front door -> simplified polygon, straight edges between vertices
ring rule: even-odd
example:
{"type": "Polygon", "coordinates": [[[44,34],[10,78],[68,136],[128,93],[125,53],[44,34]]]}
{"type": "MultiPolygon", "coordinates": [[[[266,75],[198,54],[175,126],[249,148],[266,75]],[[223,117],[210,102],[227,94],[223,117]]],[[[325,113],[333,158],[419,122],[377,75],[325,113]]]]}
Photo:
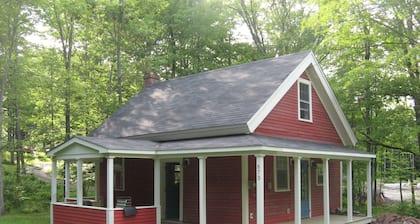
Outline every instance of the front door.
{"type": "Polygon", "coordinates": [[[165,194],[166,192],[165,203],[166,206],[165,211],[165,218],[168,220],[179,220],[179,216],[180,208],[179,206],[180,202],[180,182],[181,168],[179,163],[166,163],[165,166],[165,178],[166,176],[165,185],[165,194]]]}
{"type": "Polygon", "coordinates": [[[309,173],[309,161],[307,160],[301,160],[301,217],[304,218],[308,218],[310,214],[310,200],[309,173]]]}

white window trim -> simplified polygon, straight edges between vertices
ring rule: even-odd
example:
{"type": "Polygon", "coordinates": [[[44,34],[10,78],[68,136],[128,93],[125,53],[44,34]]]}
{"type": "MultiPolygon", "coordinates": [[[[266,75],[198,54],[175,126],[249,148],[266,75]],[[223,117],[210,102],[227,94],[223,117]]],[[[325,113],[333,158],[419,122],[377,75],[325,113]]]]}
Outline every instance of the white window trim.
{"type": "Polygon", "coordinates": [[[278,189],[277,182],[277,160],[276,158],[277,156],[273,156],[273,163],[274,173],[273,171],[274,179],[274,191],[277,192],[286,192],[290,191],[290,165],[289,158],[284,156],[279,156],[280,157],[284,157],[286,158],[287,166],[287,189],[278,189]]]}
{"type": "Polygon", "coordinates": [[[321,163],[316,163],[315,174],[316,181],[314,182],[316,182],[316,186],[323,186],[323,179],[321,182],[317,182],[319,181],[318,177],[319,175],[323,176],[323,168],[322,163],[320,164],[321,163]]]}
{"type": "Polygon", "coordinates": [[[312,122],[313,120],[312,100],[312,88],[311,83],[309,80],[303,79],[298,79],[297,92],[298,90],[298,120],[308,122],[312,122]],[[301,83],[305,84],[309,86],[309,107],[310,119],[305,119],[301,118],[301,114],[300,101],[300,83],[301,83]]]}

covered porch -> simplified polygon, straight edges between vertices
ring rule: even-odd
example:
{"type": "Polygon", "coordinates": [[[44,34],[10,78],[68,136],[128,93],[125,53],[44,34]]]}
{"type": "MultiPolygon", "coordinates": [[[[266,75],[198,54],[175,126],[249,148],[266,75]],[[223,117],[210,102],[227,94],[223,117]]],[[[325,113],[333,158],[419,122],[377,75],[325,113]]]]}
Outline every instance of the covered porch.
{"type": "MultiPolygon", "coordinates": [[[[366,171],[367,182],[371,182],[370,165],[370,159],[374,157],[369,154],[357,153],[348,149],[335,146],[254,136],[233,136],[220,138],[178,141],[158,144],[142,140],[114,139],[106,139],[86,137],[76,137],[48,154],[53,155],[51,201],[51,223],[68,223],[68,218],[98,217],[90,223],[128,223],[138,218],[143,223],[162,223],[166,218],[165,208],[164,170],[164,163],[176,161],[180,166],[180,173],[183,173],[184,166],[192,160],[197,163],[193,168],[198,175],[197,184],[197,217],[196,221],[187,221],[187,223],[216,223],[208,216],[215,205],[209,202],[208,193],[208,174],[214,169],[208,166],[216,158],[224,158],[229,157],[238,162],[240,175],[240,183],[237,190],[240,194],[241,207],[238,219],[244,224],[254,223],[258,224],[269,223],[280,223],[271,221],[265,213],[268,209],[265,194],[272,187],[266,169],[268,160],[277,156],[286,157],[292,168],[294,177],[292,187],[293,207],[288,210],[293,217],[295,224],[308,223],[308,220],[321,220],[321,223],[370,223],[372,212],[371,202],[372,198],[370,184],[367,185],[367,206],[366,211],[367,217],[363,219],[353,216],[353,208],[351,199],[347,203],[347,216],[336,216],[330,214],[330,193],[329,164],[331,160],[341,161],[347,166],[347,197],[352,199],[352,164],[354,160],[366,161],[366,171]],[[115,162],[117,158],[134,159],[145,161],[151,165],[147,169],[136,172],[150,173],[151,179],[147,180],[154,183],[148,186],[152,196],[148,205],[138,206],[129,206],[135,209],[135,215],[125,215],[125,208],[118,208],[115,195],[116,188],[115,162]],[[302,174],[302,161],[315,161],[322,166],[323,182],[322,192],[323,202],[323,212],[321,216],[309,213],[310,219],[302,218],[302,190],[301,186],[302,174]],[[100,192],[100,176],[105,177],[106,187],[106,197],[102,204],[99,195],[89,205],[83,194],[83,164],[87,162],[99,165],[100,159],[105,163],[106,175],[97,174],[96,189],[100,192]],[[65,161],[64,164],[75,163],[77,168],[76,176],[76,199],[68,200],[69,196],[66,191],[63,202],[57,202],[57,161],[65,161]],[[250,181],[250,176],[255,176],[254,181],[250,181]],[[256,195],[253,200],[250,195],[256,195]],[[254,207],[256,212],[250,212],[254,207]]],[[[183,200],[179,200],[179,215],[175,221],[184,222],[183,200]]],[[[183,176],[180,180],[180,197],[184,198],[183,183],[183,176]]],[[[65,185],[68,190],[68,171],[65,167],[65,185]]]]}

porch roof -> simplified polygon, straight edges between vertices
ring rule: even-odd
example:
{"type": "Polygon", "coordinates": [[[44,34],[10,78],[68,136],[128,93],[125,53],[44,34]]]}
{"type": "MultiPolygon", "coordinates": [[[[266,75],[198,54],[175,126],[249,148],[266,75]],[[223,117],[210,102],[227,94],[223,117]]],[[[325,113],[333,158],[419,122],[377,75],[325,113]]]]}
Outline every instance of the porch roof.
{"type": "Polygon", "coordinates": [[[254,135],[237,135],[230,136],[206,138],[161,142],[156,142],[147,140],[137,139],[90,137],[75,137],[69,141],[51,150],[47,154],[58,159],[98,158],[108,156],[145,158],[188,157],[200,155],[211,156],[222,156],[252,154],[260,154],[290,156],[294,156],[337,159],[344,159],[367,160],[376,156],[368,152],[336,145],[298,140],[294,140],[254,135]]]}

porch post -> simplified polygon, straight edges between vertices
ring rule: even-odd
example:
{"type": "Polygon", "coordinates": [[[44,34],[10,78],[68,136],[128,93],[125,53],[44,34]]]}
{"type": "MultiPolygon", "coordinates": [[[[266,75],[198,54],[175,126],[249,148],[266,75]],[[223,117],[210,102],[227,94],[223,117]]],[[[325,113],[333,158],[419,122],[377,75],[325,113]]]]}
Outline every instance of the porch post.
{"type": "Polygon", "coordinates": [[[107,201],[106,220],[106,224],[114,224],[114,210],[113,212],[114,204],[114,157],[111,156],[107,158],[107,201]]]}
{"type": "Polygon", "coordinates": [[[249,193],[248,186],[248,155],[245,155],[241,156],[241,175],[242,185],[241,183],[242,189],[241,188],[242,197],[242,224],[248,224],[249,222],[249,198],[248,191],[249,193]]]}
{"type": "Polygon", "coordinates": [[[197,158],[199,159],[199,223],[202,224],[206,224],[206,219],[207,221],[206,214],[206,157],[202,156],[201,156],[197,158]]]}
{"type": "Polygon", "coordinates": [[[368,217],[372,217],[372,174],[371,165],[372,161],[370,159],[367,165],[367,215],[368,217]]]}
{"type": "Polygon", "coordinates": [[[65,183],[64,189],[65,187],[64,198],[67,199],[68,199],[70,195],[70,177],[71,179],[70,172],[70,166],[69,161],[65,161],[64,164],[65,168],[64,166],[65,172],[65,181],[64,185],[65,183]]]}
{"type": "Polygon", "coordinates": [[[347,219],[348,221],[352,221],[353,217],[352,218],[353,214],[352,195],[352,160],[348,160],[347,163],[347,219]]]}
{"type": "Polygon", "coordinates": [[[56,181],[57,175],[57,160],[53,158],[52,163],[52,169],[51,188],[51,196],[50,215],[50,223],[53,224],[54,222],[53,215],[54,217],[54,213],[53,207],[55,202],[57,202],[57,179],[56,181]]]}
{"type": "Polygon", "coordinates": [[[329,224],[330,222],[330,213],[329,194],[329,159],[323,159],[323,193],[324,211],[324,224],[329,224]]]}
{"type": "Polygon", "coordinates": [[[294,223],[297,224],[301,224],[301,157],[295,157],[293,158],[294,162],[294,206],[295,204],[294,213],[295,213],[294,216],[295,220],[294,223]]]}
{"type": "Polygon", "coordinates": [[[256,208],[257,224],[264,224],[264,159],[265,155],[263,154],[257,154],[256,156],[255,154],[256,160],[256,208]]]}
{"type": "Polygon", "coordinates": [[[160,180],[160,176],[161,170],[160,172],[161,166],[160,159],[154,159],[154,205],[156,208],[156,224],[160,224],[161,222],[161,206],[160,191],[161,185],[160,180]]]}
{"type": "Polygon", "coordinates": [[[83,161],[80,159],[78,159],[77,162],[77,205],[79,206],[83,205],[83,161]]]}
{"type": "Polygon", "coordinates": [[[339,165],[340,163],[340,210],[343,210],[343,177],[342,179],[343,173],[343,161],[340,160],[339,165]]]}

